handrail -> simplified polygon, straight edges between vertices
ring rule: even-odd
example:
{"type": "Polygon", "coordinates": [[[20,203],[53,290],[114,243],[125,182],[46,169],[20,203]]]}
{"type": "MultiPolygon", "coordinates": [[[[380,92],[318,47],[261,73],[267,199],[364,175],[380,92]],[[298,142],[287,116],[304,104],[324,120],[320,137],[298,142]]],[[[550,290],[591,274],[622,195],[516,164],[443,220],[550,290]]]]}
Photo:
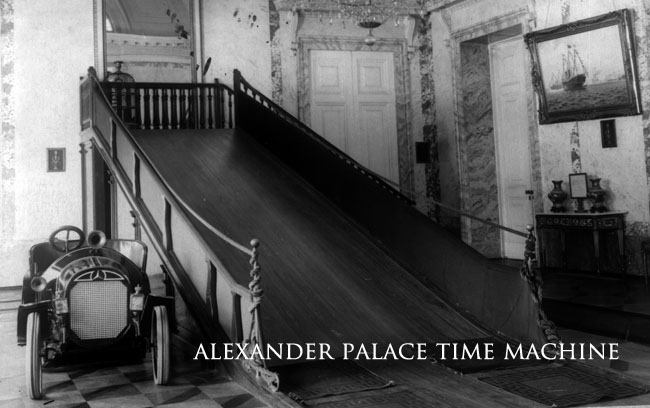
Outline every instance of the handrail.
{"type": "Polygon", "coordinates": [[[397,198],[411,205],[415,205],[415,202],[396,189],[379,176],[359,163],[330,142],[314,131],[297,118],[267,97],[250,84],[243,76],[239,70],[235,68],[233,86],[235,93],[235,102],[236,106],[240,92],[252,99],[287,123],[297,128],[303,132],[309,137],[319,143],[342,161],[367,177],[397,198]]]}
{"type": "Polygon", "coordinates": [[[440,207],[451,211],[465,217],[470,218],[475,220],[500,229],[507,232],[526,238],[530,235],[524,232],[519,231],[485,219],[464,211],[447,205],[440,202],[436,200],[430,199],[434,204],[440,207]]]}

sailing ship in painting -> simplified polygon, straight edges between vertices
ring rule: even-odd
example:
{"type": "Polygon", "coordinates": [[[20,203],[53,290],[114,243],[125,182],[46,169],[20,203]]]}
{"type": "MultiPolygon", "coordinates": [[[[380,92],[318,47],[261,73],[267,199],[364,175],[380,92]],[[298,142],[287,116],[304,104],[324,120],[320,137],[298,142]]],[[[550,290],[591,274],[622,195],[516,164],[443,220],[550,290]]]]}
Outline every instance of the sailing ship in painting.
{"type": "Polygon", "coordinates": [[[562,55],[562,69],[560,75],[553,73],[549,86],[551,90],[558,90],[562,89],[566,91],[575,91],[585,89],[585,84],[587,77],[587,71],[581,58],[575,46],[567,45],[567,52],[562,55]]]}

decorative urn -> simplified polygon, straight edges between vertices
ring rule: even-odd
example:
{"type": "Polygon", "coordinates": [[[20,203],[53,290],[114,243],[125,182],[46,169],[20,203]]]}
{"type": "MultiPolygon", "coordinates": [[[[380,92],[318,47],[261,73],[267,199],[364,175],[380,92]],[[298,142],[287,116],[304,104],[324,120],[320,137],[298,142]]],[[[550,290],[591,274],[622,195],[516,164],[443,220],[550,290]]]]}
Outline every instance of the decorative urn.
{"type": "Polygon", "coordinates": [[[588,194],[588,198],[592,201],[592,205],[590,211],[593,213],[598,212],[600,213],[608,211],[604,203],[607,193],[600,185],[601,178],[589,179],[592,184],[589,188],[588,194]]]}
{"type": "Polygon", "coordinates": [[[548,197],[553,204],[551,208],[551,212],[557,213],[558,212],[565,212],[564,203],[568,195],[562,188],[563,180],[552,180],[554,187],[548,195],[548,197]]]}

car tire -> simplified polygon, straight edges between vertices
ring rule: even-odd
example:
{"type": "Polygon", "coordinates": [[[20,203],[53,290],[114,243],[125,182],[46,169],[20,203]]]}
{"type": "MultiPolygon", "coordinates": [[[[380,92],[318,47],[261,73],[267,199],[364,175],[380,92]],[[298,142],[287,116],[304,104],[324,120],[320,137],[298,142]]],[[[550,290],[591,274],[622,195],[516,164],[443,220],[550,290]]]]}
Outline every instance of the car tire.
{"type": "Polygon", "coordinates": [[[152,350],[151,351],[154,382],[159,385],[163,385],[167,384],[169,378],[170,364],[170,334],[167,310],[165,306],[154,306],[153,311],[151,333],[152,350]]]}
{"type": "Polygon", "coordinates": [[[27,318],[25,366],[26,384],[30,399],[38,399],[42,398],[42,378],[41,337],[41,320],[38,312],[33,312],[28,314],[27,318]]]}

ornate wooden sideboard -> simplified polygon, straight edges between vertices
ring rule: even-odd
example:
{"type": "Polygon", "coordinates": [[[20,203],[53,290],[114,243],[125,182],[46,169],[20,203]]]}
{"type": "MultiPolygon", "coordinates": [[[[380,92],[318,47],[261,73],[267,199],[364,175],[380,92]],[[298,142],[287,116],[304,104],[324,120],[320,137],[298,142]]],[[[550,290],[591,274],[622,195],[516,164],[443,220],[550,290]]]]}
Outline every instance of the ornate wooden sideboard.
{"type": "Polygon", "coordinates": [[[601,250],[600,246],[601,238],[601,232],[616,231],[618,238],[618,264],[620,272],[625,273],[625,249],[624,236],[625,218],[626,212],[608,212],[604,213],[540,213],[536,214],[536,225],[538,233],[540,267],[545,268],[548,264],[549,256],[546,243],[548,238],[546,235],[548,231],[555,230],[560,232],[562,256],[562,268],[566,270],[567,260],[566,232],[570,230],[578,230],[591,231],[593,236],[594,252],[596,272],[601,273],[601,250]]]}

